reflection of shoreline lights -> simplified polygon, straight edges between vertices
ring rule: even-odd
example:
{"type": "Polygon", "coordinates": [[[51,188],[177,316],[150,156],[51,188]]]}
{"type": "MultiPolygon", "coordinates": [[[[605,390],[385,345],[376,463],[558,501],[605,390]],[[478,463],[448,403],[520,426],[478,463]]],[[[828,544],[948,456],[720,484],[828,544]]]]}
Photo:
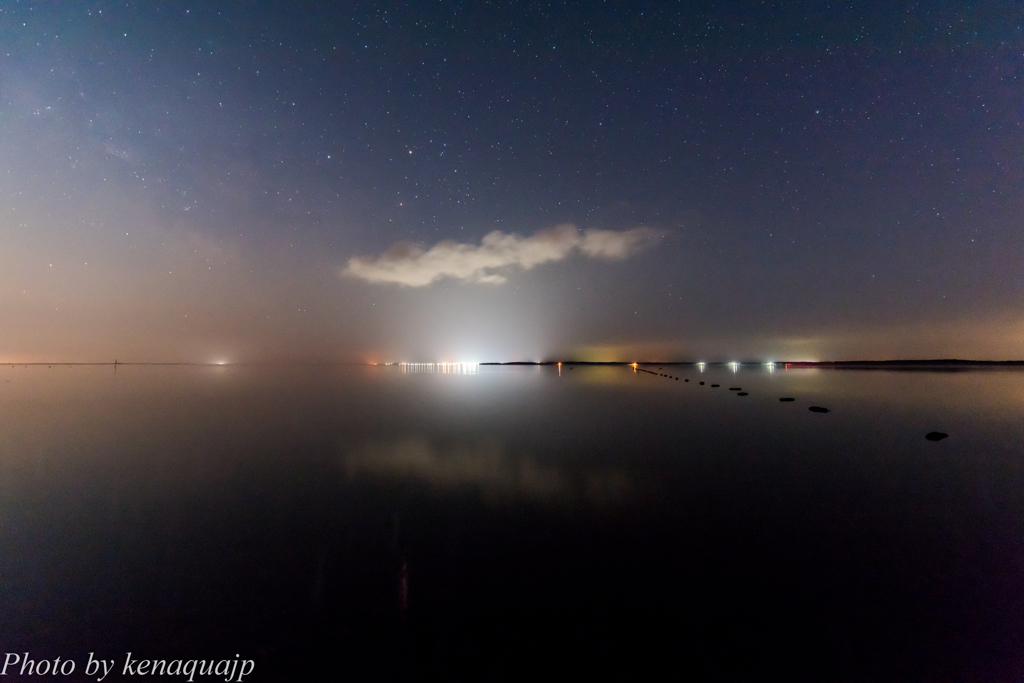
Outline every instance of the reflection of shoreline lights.
{"type": "Polygon", "coordinates": [[[451,363],[443,362],[441,363],[398,363],[403,374],[479,374],[479,363],[451,363]]]}
{"type": "Polygon", "coordinates": [[[734,373],[734,375],[737,371],[740,364],[737,362],[730,362],[729,365],[734,373]]]}
{"type": "Polygon", "coordinates": [[[705,368],[706,363],[702,362],[698,362],[697,365],[699,369],[700,372],[703,373],[705,368]]]}
{"type": "Polygon", "coordinates": [[[768,362],[764,365],[766,365],[770,373],[774,373],[775,367],[775,363],[773,362],[768,362]]]}

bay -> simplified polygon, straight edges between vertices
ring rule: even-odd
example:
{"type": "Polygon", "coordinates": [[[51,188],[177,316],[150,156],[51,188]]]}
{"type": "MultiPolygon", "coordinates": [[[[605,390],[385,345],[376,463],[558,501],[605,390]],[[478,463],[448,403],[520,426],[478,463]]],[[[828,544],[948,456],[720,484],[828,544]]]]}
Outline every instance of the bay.
{"type": "Polygon", "coordinates": [[[89,652],[122,662],[127,651],[153,659],[246,657],[257,662],[251,681],[330,673],[343,680],[424,679],[511,680],[554,671],[633,678],[664,670],[701,679],[900,680],[1021,680],[1024,670],[1024,375],[1017,369],[883,371],[768,368],[760,365],[562,366],[391,367],[387,366],[3,366],[0,373],[0,640],[5,652],[75,659],[80,672],[89,652]]]}

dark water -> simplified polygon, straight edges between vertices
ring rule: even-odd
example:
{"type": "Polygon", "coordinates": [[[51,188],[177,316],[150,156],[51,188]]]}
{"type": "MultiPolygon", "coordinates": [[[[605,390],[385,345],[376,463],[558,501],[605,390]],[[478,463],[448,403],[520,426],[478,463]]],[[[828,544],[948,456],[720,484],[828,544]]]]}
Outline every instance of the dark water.
{"type": "Polygon", "coordinates": [[[482,367],[474,374],[404,373],[396,367],[119,367],[0,367],[0,656],[7,652],[76,659],[78,681],[89,653],[119,661],[109,680],[141,680],[119,674],[126,652],[153,659],[248,658],[257,663],[248,680],[516,680],[547,673],[636,680],[664,670],[687,680],[950,681],[1024,681],[1024,372],[768,371],[762,367],[648,367],[679,380],[612,367],[482,367]],[[924,439],[932,430],[950,434],[941,442],[924,439]]]}

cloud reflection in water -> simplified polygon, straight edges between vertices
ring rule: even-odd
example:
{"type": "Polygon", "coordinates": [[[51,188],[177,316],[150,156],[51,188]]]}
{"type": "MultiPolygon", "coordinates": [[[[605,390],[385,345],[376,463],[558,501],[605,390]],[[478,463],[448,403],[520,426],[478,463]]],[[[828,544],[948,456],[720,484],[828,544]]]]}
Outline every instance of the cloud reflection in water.
{"type": "Polygon", "coordinates": [[[497,443],[478,444],[436,445],[422,437],[411,436],[387,441],[374,441],[363,444],[343,455],[342,464],[349,480],[368,479],[413,480],[425,483],[440,491],[476,490],[488,498],[528,497],[536,499],[570,501],[582,499],[595,503],[613,502],[625,498],[632,487],[624,474],[611,468],[595,469],[577,465],[573,467],[542,463],[530,456],[509,454],[497,443]]]}

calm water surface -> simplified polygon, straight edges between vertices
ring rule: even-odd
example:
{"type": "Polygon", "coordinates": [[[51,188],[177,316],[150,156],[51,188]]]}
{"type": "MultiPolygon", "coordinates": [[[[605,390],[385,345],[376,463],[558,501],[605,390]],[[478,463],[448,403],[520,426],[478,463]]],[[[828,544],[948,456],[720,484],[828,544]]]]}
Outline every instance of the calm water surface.
{"type": "Polygon", "coordinates": [[[88,654],[122,660],[125,652],[158,659],[243,656],[258,663],[251,680],[284,680],[299,674],[346,680],[514,680],[551,671],[634,680],[665,668],[687,679],[903,681],[1024,681],[1024,371],[907,372],[708,367],[648,366],[654,375],[621,367],[481,367],[473,374],[407,373],[396,367],[4,367],[0,368],[0,651],[79,660],[79,675],[88,654]],[[924,439],[931,430],[950,434],[940,442],[924,439]]]}

